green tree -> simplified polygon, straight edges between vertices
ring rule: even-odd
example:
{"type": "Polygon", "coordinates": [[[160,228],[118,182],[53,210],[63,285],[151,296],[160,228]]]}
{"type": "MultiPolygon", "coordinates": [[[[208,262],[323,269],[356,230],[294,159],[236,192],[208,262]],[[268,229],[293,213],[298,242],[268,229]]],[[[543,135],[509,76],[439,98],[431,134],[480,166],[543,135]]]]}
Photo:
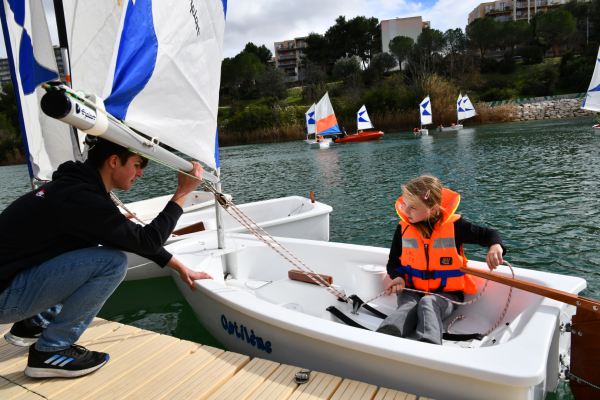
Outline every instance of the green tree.
{"type": "Polygon", "coordinates": [[[466,35],[469,46],[479,51],[482,58],[485,58],[485,53],[497,45],[500,31],[500,23],[491,18],[477,18],[470,23],[466,28],[466,35]]]}
{"type": "Polygon", "coordinates": [[[510,48],[511,54],[514,53],[515,47],[522,44],[530,41],[533,36],[533,32],[530,26],[526,21],[522,20],[511,20],[503,23],[501,29],[501,33],[502,41],[505,47],[510,48]]]}
{"type": "Polygon", "coordinates": [[[270,61],[273,56],[272,52],[264,45],[262,45],[259,47],[251,42],[248,42],[243,51],[244,52],[251,53],[257,55],[259,59],[262,63],[266,65],[270,61]]]}
{"type": "Polygon", "coordinates": [[[302,95],[303,99],[306,103],[310,103],[318,101],[323,96],[327,90],[327,74],[316,64],[311,62],[307,62],[306,67],[306,77],[304,80],[304,85],[302,88],[302,95]]]}
{"type": "Polygon", "coordinates": [[[361,67],[361,63],[357,56],[350,57],[342,57],[336,61],[333,70],[333,75],[341,78],[345,80],[353,74],[360,73],[361,67]]]}
{"type": "Polygon", "coordinates": [[[257,83],[258,83],[261,96],[266,97],[276,97],[282,100],[287,97],[287,88],[285,82],[285,74],[283,70],[278,68],[266,68],[259,77],[257,83]]]}
{"type": "Polygon", "coordinates": [[[370,66],[377,71],[380,78],[387,72],[392,69],[399,65],[394,56],[386,52],[382,52],[375,55],[371,61],[370,66]]]}
{"type": "Polygon", "coordinates": [[[10,83],[2,87],[2,92],[0,92],[0,113],[4,114],[10,121],[16,132],[20,135],[21,133],[19,118],[19,114],[13,85],[14,84],[10,83]]]}
{"type": "Polygon", "coordinates": [[[541,43],[554,47],[554,54],[556,58],[559,54],[559,45],[575,32],[576,28],[576,19],[569,12],[562,10],[551,10],[541,14],[537,18],[536,35],[541,43]]]}
{"type": "Polygon", "coordinates": [[[347,24],[347,31],[349,35],[347,43],[348,47],[348,54],[359,56],[363,61],[363,67],[366,67],[366,62],[372,60],[373,56],[381,51],[381,27],[377,18],[374,17],[368,18],[364,16],[358,16],[353,19],[349,20],[347,24]]]}
{"type": "Polygon", "coordinates": [[[225,58],[222,63],[221,70],[221,87],[225,87],[229,89],[231,95],[235,98],[239,97],[238,88],[243,92],[249,91],[254,86],[254,81],[258,78],[265,67],[256,54],[245,52],[243,51],[233,58],[225,58]]]}
{"type": "MultiPolygon", "coordinates": [[[[600,0],[592,0],[589,6],[588,12],[590,25],[594,27],[600,27],[600,0]]],[[[595,40],[600,41],[600,29],[591,29],[592,36],[595,40]]]]}
{"type": "Polygon", "coordinates": [[[398,36],[389,41],[389,50],[394,56],[397,60],[400,65],[404,62],[408,60],[411,53],[413,49],[414,44],[414,40],[412,38],[404,36],[398,36]]]}
{"type": "Polygon", "coordinates": [[[452,79],[455,67],[454,62],[456,56],[465,52],[466,48],[466,37],[464,33],[460,27],[455,29],[448,29],[444,34],[444,39],[446,50],[450,59],[450,79],[452,79]]]}
{"type": "Polygon", "coordinates": [[[307,46],[304,50],[304,55],[303,60],[306,62],[310,62],[318,65],[324,68],[327,66],[330,56],[330,51],[328,43],[326,38],[322,35],[313,32],[308,35],[306,39],[307,46]]]}

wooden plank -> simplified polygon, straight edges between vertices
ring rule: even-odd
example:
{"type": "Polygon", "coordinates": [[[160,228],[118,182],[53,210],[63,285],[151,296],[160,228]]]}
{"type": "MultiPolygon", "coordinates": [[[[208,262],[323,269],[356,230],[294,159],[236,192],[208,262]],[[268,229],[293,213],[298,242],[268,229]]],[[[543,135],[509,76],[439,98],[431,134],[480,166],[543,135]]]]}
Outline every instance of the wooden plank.
{"type": "Polygon", "coordinates": [[[377,387],[374,385],[370,385],[366,383],[346,379],[342,383],[339,388],[332,397],[331,400],[373,400],[377,392],[377,387]]]}
{"type": "MultiPolygon", "coordinates": [[[[87,399],[122,377],[128,375],[149,360],[168,350],[172,346],[180,340],[163,334],[149,341],[145,342],[143,346],[139,346],[134,350],[129,352],[126,357],[122,357],[110,364],[110,363],[87,377],[80,379],[66,390],[52,397],[57,399],[66,400],[80,400],[87,399]]],[[[126,346],[128,342],[134,340],[135,336],[123,341],[126,346]]]]}
{"type": "Polygon", "coordinates": [[[207,346],[203,346],[187,357],[175,366],[165,371],[139,390],[127,397],[127,399],[154,400],[163,398],[193,376],[201,371],[213,361],[224,353],[224,350],[207,346]],[[167,386],[165,382],[171,383],[167,386]]]}
{"type": "Polygon", "coordinates": [[[3,378],[0,378],[0,398],[3,400],[11,400],[17,397],[23,400],[41,400],[44,398],[37,394],[32,392],[21,386],[15,384],[3,378]]]}
{"type": "Polygon", "coordinates": [[[249,357],[230,352],[226,352],[210,364],[199,373],[195,375],[166,396],[165,399],[189,400],[194,399],[206,399],[222,386],[228,380],[237,372],[250,361],[249,357]]]}
{"type": "Polygon", "coordinates": [[[204,223],[202,221],[197,223],[196,223],[174,231],[171,233],[174,235],[184,235],[197,232],[204,231],[205,229],[204,223]]]}
{"type": "Polygon", "coordinates": [[[303,271],[299,270],[289,270],[288,275],[289,279],[313,284],[318,284],[309,277],[311,276],[316,279],[322,283],[327,282],[330,286],[333,282],[332,276],[317,274],[309,274],[303,271]],[[320,276],[322,280],[318,278],[320,276]]]}
{"type": "Polygon", "coordinates": [[[296,373],[302,370],[302,368],[288,365],[281,365],[247,400],[284,400],[288,399],[299,385],[294,381],[296,373]]]}
{"type": "MultiPolygon", "coordinates": [[[[159,334],[138,329],[134,327],[125,325],[114,332],[99,339],[88,346],[88,349],[95,351],[103,351],[110,348],[109,354],[111,359],[103,368],[88,376],[90,377],[106,368],[111,368],[115,361],[128,354],[153,339],[157,338],[159,334]]],[[[81,379],[61,379],[53,378],[51,379],[44,379],[35,389],[35,391],[47,397],[51,398],[81,381],[81,379]]],[[[31,387],[31,383],[23,386],[31,387]]],[[[36,380],[28,378],[31,382],[36,380]]]]}
{"type": "Polygon", "coordinates": [[[407,393],[389,389],[384,388],[380,388],[375,398],[375,400],[406,400],[408,395],[407,393]]]}
{"type": "Polygon", "coordinates": [[[238,400],[245,400],[279,367],[278,363],[258,358],[255,358],[247,364],[227,382],[208,398],[208,400],[219,400],[223,399],[238,400]]]}
{"type": "Polygon", "coordinates": [[[417,400],[417,396],[412,394],[408,394],[405,399],[406,400],[417,400]]]}
{"type": "Polygon", "coordinates": [[[136,369],[132,372],[120,378],[90,397],[92,399],[121,399],[131,394],[140,389],[165,370],[180,362],[186,357],[191,355],[201,345],[187,341],[180,341],[136,369]]]}
{"type": "Polygon", "coordinates": [[[295,391],[290,398],[290,400],[329,400],[338,389],[342,382],[342,378],[319,372],[312,372],[308,383],[301,385],[295,391]]]}

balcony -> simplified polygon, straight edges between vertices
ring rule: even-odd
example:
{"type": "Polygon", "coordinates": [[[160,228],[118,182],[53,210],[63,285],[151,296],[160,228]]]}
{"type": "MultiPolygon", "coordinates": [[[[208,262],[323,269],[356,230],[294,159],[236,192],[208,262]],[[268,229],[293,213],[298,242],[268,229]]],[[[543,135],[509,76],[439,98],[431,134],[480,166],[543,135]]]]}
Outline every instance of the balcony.
{"type": "Polygon", "coordinates": [[[500,22],[506,22],[512,20],[512,17],[510,16],[506,16],[508,17],[497,17],[493,19],[500,22]]]}
{"type": "Polygon", "coordinates": [[[506,6],[502,9],[491,9],[488,11],[486,11],[486,16],[489,14],[501,13],[506,12],[512,11],[512,7],[508,6],[506,6]]]}
{"type": "Polygon", "coordinates": [[[298,65],[295,63],[291,64],[281,64],[277,67],[282,68],[294,68],[298,65]]]}
{"type": "Polygon", "coordinates": [[[296,48],[305,48],[309,46],[305,43],[301,43],[303,44],[298,44],[297,43],[296,48]]]}
{"type": "Polygon", "coordinates": [[[293,44],[288,44],[290,45],[280,45],[275,49],[278,51],[285,51],[294,49],[297,47],[293,44]]]}
{"type": "Polygon", "coordinates": [[[279,60],[284,60],[295,59],[298,57],[295,55],[284,55],[277,58],[279,60]]]}

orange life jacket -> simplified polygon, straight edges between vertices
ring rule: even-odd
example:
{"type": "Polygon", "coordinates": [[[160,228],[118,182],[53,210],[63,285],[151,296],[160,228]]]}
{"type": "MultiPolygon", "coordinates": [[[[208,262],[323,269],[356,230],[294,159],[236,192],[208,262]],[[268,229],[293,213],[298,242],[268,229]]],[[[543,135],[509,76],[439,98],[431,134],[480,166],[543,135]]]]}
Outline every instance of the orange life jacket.
{"type": "Polygon", "coordinates": [[[459,214],[454,214],[460,201],[460,195],[444,187],[442,197],[442,217],[435,225],[430,238],[424,240],[416,228],[409,222],[404,211],[403,197],[399,198],[396,203],[396,209],[401,219],[402,232],[402,253],[400,257],[401,267],[396,269],[404,278],[407,284],[417,289],[430,292],[443,292],[462,291],[469,294],[477,293],[477,287],[471,276],[460,271],[460,267],[468,265],[462,247],[458,252],[455,242],[454,222],[460,218],[459,214]]]}

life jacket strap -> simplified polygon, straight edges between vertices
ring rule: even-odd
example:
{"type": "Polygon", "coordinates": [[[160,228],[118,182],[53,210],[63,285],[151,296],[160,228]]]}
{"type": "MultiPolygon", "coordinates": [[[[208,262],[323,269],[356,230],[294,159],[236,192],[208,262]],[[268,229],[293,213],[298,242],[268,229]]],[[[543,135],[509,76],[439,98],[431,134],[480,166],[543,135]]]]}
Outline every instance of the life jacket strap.
{"type": "Polygon", "coordinates": [[[401,266],[395,270],[404,276],[408,277],[408,284],[413,287],[413,277],[418,278],[424,280],[430,280],[441,279],[441,283],[440,286],[436,292],[443,292],[447,284],[447,279],[450,278],[461,277],[466,275],[458,269],[450,270],[422,270],[413,268],[409,265],[405,266],[401,266]]]}

